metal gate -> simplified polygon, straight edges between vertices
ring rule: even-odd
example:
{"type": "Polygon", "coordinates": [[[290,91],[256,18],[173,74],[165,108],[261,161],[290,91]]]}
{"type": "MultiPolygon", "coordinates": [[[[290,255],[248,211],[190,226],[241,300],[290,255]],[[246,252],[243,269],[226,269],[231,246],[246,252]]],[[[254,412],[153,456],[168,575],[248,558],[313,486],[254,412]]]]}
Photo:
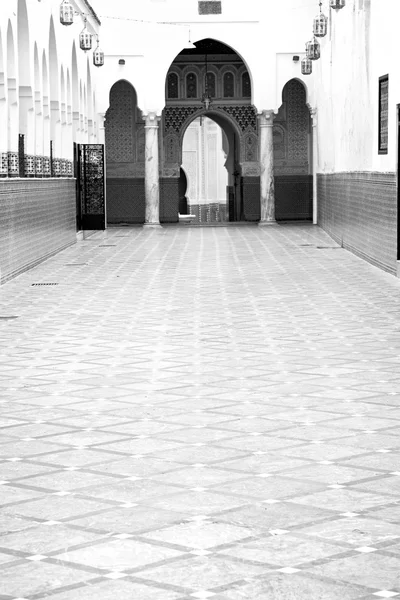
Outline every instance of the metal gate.
{"type": "Polygon", "coordinates": [[[104,166],[104,144],[76,144],[74,153],[75,161],[75,174],[77,182],[76,195],[77,193],[77,228],[84,230],[105,230],[105,189],[104,166]]]}

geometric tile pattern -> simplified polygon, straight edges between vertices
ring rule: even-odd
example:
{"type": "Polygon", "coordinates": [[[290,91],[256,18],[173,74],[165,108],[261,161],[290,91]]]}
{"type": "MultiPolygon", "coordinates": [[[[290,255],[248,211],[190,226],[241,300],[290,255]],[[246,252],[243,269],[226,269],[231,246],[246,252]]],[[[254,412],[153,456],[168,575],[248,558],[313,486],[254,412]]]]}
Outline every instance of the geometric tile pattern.
{"type": "Polygon", "coordinates": [[[0,599],[109,600],[187,600],[196,599],[241,600],[294,599],[351,600],[400,597],[400,360],[399,281],[336,246],[317,226],[284,225],[268,228],[250,226],[202,227],[172,226],[150,231],[139,228],[112,228],[92,236],[3,285],[0,300],[0,599]]]}

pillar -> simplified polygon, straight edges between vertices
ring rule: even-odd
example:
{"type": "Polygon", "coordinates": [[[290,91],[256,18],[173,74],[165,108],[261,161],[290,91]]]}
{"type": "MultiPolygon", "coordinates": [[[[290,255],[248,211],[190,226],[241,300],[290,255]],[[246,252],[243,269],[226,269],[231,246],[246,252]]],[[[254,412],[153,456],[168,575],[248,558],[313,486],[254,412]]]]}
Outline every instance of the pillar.
{"type": "Polygon", "coordinates": [[[159,216],[160,193],[159,184],[159,149],[158,138],[159,122],[160,118],[154,113],[150,113],[145,116],[145,209],[145,221],[144,226],[149,227],[160,227],[159,216]]]}
{"type": "Polygon", "coordinates": [[[98,133],[96,143],[103,144],[104,146],[105,142],[105,128],[106,114],[104,113],[97,113],[99,114],[98,121],[98,133]]]}
{"type": "Polygon", "coordinates": [[[317,119],[317,108],[311,108],[310,110],[312,121],[312,164],[313,186],[313,224],[317,224],[318,220],[318,210],[317,187],[317,181],[318,159],[318,152],[317,119]]]}
{"type": "Polygon", "coordinates": [[[260,192],[261,214],[259,226],[275,224],[275,201],[274,180],[273,133],[273,128],[274,112],[271,110],[265,110],[259,115],[260,137],[260,192]]]}

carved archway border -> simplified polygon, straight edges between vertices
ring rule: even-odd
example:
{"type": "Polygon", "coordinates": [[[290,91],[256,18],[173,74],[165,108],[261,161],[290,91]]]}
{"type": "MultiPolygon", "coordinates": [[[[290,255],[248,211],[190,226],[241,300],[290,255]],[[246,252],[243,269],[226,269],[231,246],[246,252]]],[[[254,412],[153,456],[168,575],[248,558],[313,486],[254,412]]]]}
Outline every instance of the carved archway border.
{"type": "Polygon", "coordinates": [[[193,120],[203,115],[212,118],[213,114],[222,117],[231,124],[239,138],[240,146],[240,162],[244,164],[251,162],[255,166],[258,162],[258,132],[257,111],[253,105],[234,105],[216,104],[208,109],[195,105],[168,106],[164,109],[163,118],[163,177],[179,177],[179,168],[182,162],[182,148],[183,138],[187,128],[193,120]]]}

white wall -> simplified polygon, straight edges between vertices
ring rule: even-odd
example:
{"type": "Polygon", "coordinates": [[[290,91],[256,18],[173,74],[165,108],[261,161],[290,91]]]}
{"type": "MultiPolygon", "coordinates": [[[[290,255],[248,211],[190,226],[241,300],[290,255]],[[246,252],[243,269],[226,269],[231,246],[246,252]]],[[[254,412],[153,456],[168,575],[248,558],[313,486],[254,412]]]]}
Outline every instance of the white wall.
{"type": "MultiPolygon", "coordinates": [[[[49,126],[46,119],[46,110],[52,113],[54,122],[52,128],[53,141],[61,158],[72,159],[72,141],[84,142],[97,141],[101,123],[98,119],[94,96],[95,90],[92,84],[92,92],[88,98],[90,87],[89,79],[95,79],[91,52],[85,53],[79,49],[78,35],[83,28],[83,22],[80,16],[76,16],[74,24],[67,27],[60,24],[59,17],[59,0],[8,0],[2,3],[0,14],[0,79],[4,81],[4,98],[1,115],[7,114],[8,128],[0,127],[0,151],[17,151],[18,133],[26,133],[25,147],[30,153],[39,154],[41,147],[44,155],[49,154],[48,145],[50,138],[49,126]],[[14,62],[7,46],[7,31],[12,32],[14,43],[14,62]],[[73,78],[72,55],[74,42],[76,47],[77,67],[77,77],[73,78]],[[72,131],[73,109],[77,114],[79,125],[72,131]],[[6,85],[9,79],[15,79],[15,93],[12,88],[14,84],[6,85]],[[54,30],[55,43],[50,43],[52,26],[54,30]],[[78,95],[80,87],[86,91],[86,97],[78,95]],[[78,100],[73,107],[73,96],[78,100]],[[11,73],[15,62],[15,74],[11,73]],[[64,86],[62,86],[62,72],[64,77],[64,86]],[[51,112],[50,101],[53,101],[51,112]]],[[[99,26],[92,14],[88,14],[88,29],[93,33],[98,32],[99,26]]],[[[84,0],[74,0],[76,10],[88,12],[88,8],[84,0]]]]}
{"type": "Polygon", "coordinates": [[[315,65],[315,95],[318,112],[319,172],[326,173],[348,171],[369,171],[392,172],[397,168],[397,146],[396,104],[400,102],[400,80],[398,73],[399,38],[397,28],[400,17],[400,6],[398,0],[347,0],[346,7],[331,16],[330,34],[321,42],[322,58],[315,65]],[[378,78],[389,73],[389,154],[378,155],[378,78]]]}
{"type": "MultiPolygon", "coordinates": [[[[165,104],[165,78],[168,70],[175,57],[187,45],[190,30],[191,42],[210,37],[231,46],[242,58],[247,66],[252,79],[253,103],[259,111],[267,109],[279,109],[282,89],[286,82],[294,76],[301,78],[300,63],[295,65],[292,60],[292,54],[303,54],[306,41],[310,38],[313,18],[318,11],[318,2],[312,3],[308,0],[288,0],[277,2],[270,0],[222,0],[222,15],[198,15],[198,0],[149,0],[129,3],[124,0],[114,0],[111,6],[108,0],[93,0],[93,5],[101,20],[102,45],[106,54],[106,64],[98,75],[97,82],[100,92],[99,111],[104,113],[108,107],[110,87],[120,78],[128,80],[137,90],[139,107],[145,112],[154,111],[160,114],[165,104]],[[127,63],[119,68],[118,61],[122,57],[127,63]],[[281,56],[277,61],[277,53],[281,56]]],[[[313,76],[305,82],[310,86],[313,76]]]]}

